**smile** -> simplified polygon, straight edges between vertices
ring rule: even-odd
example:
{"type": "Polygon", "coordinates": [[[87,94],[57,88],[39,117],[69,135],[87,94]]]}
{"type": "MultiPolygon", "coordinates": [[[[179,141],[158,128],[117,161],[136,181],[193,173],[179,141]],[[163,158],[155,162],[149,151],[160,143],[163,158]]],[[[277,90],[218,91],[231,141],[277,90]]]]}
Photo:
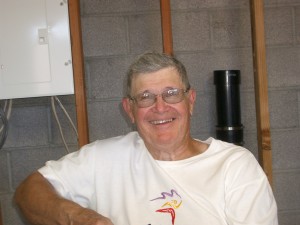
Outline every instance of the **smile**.
{"type": "Polygon", "coordinates": [[[154,125],[158,125],[172,122],[174,119],[175,118],[171,118],[171,119],[164,120],[160,120],[150,121],[150,123],[154,125]]]}

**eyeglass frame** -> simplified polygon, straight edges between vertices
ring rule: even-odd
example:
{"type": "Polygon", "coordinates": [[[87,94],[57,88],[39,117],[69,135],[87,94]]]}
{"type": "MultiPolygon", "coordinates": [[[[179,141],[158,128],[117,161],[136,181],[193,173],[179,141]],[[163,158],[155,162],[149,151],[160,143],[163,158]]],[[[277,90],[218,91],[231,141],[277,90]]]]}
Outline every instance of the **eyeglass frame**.
{"type": "Polygon", "coordinates": [[[178,88],[173,88],[167,89],[163,91],[159,94],[155,94],[150,92],[143,92],[138,94],[134,96],[132,96],[128,95],[129,100],[130,100],[136,103],[136,105],[140,108],[145,108],[149,107],[153,105],[157,102],[157,97],[160,96],[161,96],[163,101],[168,104],[176,104],[184,100],[184,95],[190,91],[191,87],[189,85],[186,89],[178,88]],[[163,94],[167,94],[168,90],[169,92],[171,90],[176,90],[180,91],[179,94],[182,92],[181,99],[179,101],[175,102],[172,103],[165,100],[165,95],[163,94]],[[150,98],[148,98],[153,100],[153,104],[152,102],[151,104],[146,106],[142,106],[140,105],[138,99],[137,101],[137,96],[144,94],[147,93],[154,97],[150,98]]]}

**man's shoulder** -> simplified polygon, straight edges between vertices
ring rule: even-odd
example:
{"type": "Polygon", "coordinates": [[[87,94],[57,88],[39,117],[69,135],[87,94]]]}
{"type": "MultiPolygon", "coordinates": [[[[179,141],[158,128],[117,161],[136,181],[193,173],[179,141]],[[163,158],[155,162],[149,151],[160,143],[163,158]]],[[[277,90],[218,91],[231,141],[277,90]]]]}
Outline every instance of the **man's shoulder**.
{"type": "Polygon", "coordinates": [[[86,151],[95,151],[100,153],[101,152],[102,154],[106,152],[110,153],[117,152],[124,152],[137,149],[141,146],[143,146],[143,142],[138,133],[136,132],[130,132],[125,135],[122,135],[105,139],[99,140],[97,140],[83,147],[86,151]]]}
{"type": "Polygon", "coordinates": [[[228,159],[230,159],[234,160],[238,158],[253,158],[254,156],[252,152],[243,146],[238,145],[224,141],[210,137],[206,140],[204,142],[210,145],[207,152],[209,155],[216,156],[216,155],[224,157],[228,159]]]}
{"type": "Polygon", "coordinates": [[[137,132],[133,131],[134,132],[130,132],[124,135],[117,136],[104,139],[100,140],[96,140],[93,144],[98,145],[113,145],[113,146],[117,145],[121,145],[126,143],[127,144],[134,144],[140,140],[141,139],[137,132]]]}

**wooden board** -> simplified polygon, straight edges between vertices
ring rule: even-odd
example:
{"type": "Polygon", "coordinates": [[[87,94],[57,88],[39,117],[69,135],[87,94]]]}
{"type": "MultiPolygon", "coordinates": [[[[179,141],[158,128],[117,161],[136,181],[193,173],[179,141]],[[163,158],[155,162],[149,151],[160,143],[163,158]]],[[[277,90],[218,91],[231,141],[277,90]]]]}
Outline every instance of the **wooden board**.
{"type": "Polygon", "coordinates": [[[89,143],[88,117],[87,112],[87,108],[85,86],[84,67],[83,52],[81,32],[80,9],[79,0],[71,0],[68,2],[69,6],[70,28],[71,36],[72,50],[72,54],[74,77],[75,95],[76,107],[77,119],[78,139],[78,143],[80,147],[88,143],[89,143]]]}
{"type": "Polygon", "coordinates": [[[271,185],[272,185],[272,159],[271,146],[270,123],[269,118],[268,95],[268,83],[267,76],[266,53],[265,41],[264,20],[264,12],[263,8],[264,4],[263,0],[250,0],[251,12],[252,40],[254,70],[255,92],[256,107],[257,127],[257,135],[258,143],[259,159],[262,166],[268,178],[271,185]]]}
{"type": "Polygon", "coordinates": [[[170,0],[162,0],[160,1],[161,17],[162,34],[163,42],[163,52],[170,55],[173,55],[173,43],[172,34],[171,15],[170,0]]]}

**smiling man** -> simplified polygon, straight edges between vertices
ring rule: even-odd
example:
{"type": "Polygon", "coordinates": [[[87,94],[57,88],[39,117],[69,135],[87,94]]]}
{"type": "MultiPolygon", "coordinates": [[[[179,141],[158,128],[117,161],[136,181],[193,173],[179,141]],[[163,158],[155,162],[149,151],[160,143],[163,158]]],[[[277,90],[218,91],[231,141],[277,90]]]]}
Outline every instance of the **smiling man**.
{"type": "Polygon", "coordinates": [[[59,225],[197,225],[205,224],[214,225],[278,225],[276,202],[266,176],[253,155],[245,148],[211,138],[203,141],[195,139],[190,134],[190,122],[197,94],[190,84],[183,64],[173,57],[153,52],[142,54],[131,66],[127,73],[126,95],[121,102],[130,119],[138,129],[123,136],[96,141],[84,147],[79,151],[69,154],[57,161],[51,161],[27,178],[16,191],[15,198],[16,202],[25,216],[32,224],[59,225]]]}
{"type": "Polygon", "coordinates": [[[145,61],[140,60],[135,64],[133,64],[128,73],[128,81],[127,98],[123,98],[123,105],[132,122],[136,124],[139,134],[143,139],[147,148],[154,158],[158,160],[178,160],[190,157],[199,154],[207,148],[207,144],[193,140],[190,135],[190,118],[192,114],[196,96],[195,90],[191,89],[186,74],[184,67],[177,60],[171,61],[174,65],[164,62],[161,58],[157,57],[156,65],[162,65],[159,70],[151,64],[154,59],[153,54],[144,54],[145,61]],[[147,61],[147,57],[152,59],[147,61]]]}

